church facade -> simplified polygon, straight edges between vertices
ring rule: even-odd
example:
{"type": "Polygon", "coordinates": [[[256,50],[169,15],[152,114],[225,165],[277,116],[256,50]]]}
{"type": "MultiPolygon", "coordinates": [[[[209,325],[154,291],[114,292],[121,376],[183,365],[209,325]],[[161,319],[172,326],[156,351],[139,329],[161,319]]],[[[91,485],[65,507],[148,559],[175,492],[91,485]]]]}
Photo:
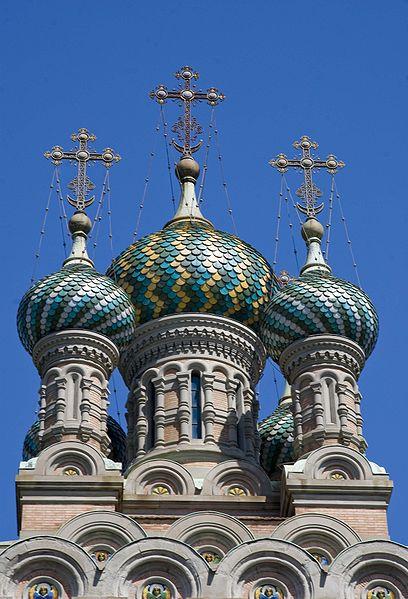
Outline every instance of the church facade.
{"type": "MultiPolygon", "coordinates": [[[[211,599],[408,599],[408,549],[389,540],[386,512],[393,486],[385,469],[367,458],[357,381],[377,340],[378,318],[371,300],[360,288],[333,275],[320,250],[324,230],[318,219],[312,184],[305,188],[305,219],[301,230],[306,246],[306,262],[297,278],[279,281],[261,253],[234,235],[217,230],[202,214],[194,191],[199,172],[190,143],[191,119],[184,121],[184,140],[176,170],[181,189],[179,209],[161,230],[136,241],[113,261],[105,276],[97,272],[85,249],[91,223],[86,213],[88,187],[84,164],[94,158],[110,164],[116,157],[109,148],[99,157],[87,149],[92,138],[85,128],[77,132],[78,151],[68,158],[78,162],[75,211],[69,222],[73,249],[59,271],[36,282],[21,300],[17,325],[23,346],[30,353],[41,380],[38,419],[28,433],[16,481],[19,540],[0,545],[0,597],[10,599],[211,599]],[[258,423],[259,401],[255,390],[269,355],[279,366],[288,383],[275,413],[258,423]],[[108,380],[117,366],[127,386],[127,435],[108,413],[108,380]]],[[[190,111],[192,69],[181,69],[181,100],[190,111]]],[[[313,168],[312,142],[305,136],[299,141],[305,174],[313,168]]],[[[175,93],[160,85],[153,94],[160,103],[175,93]]],[[[223,98],[214,87],[203,95],[212,106],[223,98]]],[[[49,156],[56,164],[65,158],[62,148],[56,146],[49,156]]],[[[341,165],[330,155],[325,166],[333,171],[341,165]]],[[[290,161],[280,154],[275,165],[284,170],[290,161]]]]}

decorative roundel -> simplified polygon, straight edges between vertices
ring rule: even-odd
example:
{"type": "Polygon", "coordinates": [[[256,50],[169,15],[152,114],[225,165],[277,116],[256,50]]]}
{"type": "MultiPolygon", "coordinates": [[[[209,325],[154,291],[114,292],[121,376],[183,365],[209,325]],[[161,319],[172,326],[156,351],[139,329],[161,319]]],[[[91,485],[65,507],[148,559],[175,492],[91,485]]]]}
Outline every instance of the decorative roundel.
{"type": "Polygon", "coordinates": [[[259,423],[258,428],[261,442],[260,449],[260,460],[262,466],[269,476],[276,474],[278,466],[284,463],[292,462],[294,458],[293,453],[294,429],[293,416],[291,410],[291,403],[284,404],[277,407],[274,413],[259,423]]]}
{"type": "MultiPolygon", "coordinates": [[[[126,434],[118,422],[108,414],[107,421],[107,434],[111,442],[111,447],[109,455],[107,457],[115,462],[122,462],[123,465],[126,460],[126,434]]],[[[33,424],[28,431],[24,439],[22,457],[23,461],[27,461],[35,457],[37,457],[40,452],[39,432],[40,428],[40,423],[37,419],[33,424]]]]}
{"type": "Polygon", "coordinates": [[[260,315],[272,294],[277,288],[277,282],[267,261],[253,247],[231,234],[216,230],[204,223],[179,221],[168,225],[164,229],[140,239],[124,251],[112,264],[106,273],[130,295],[136,311],[137,323],[143,323],[162,316],[184,312],[206,312],[235,319],[256,329],[260,315]]]}
{"type": "Polygon", "coordinates": [[[103,334],[112,340],[122,350],[131,339],[135,328],[135,316],[133,307],[126,293],[109,278],[99,273],[93,267],[76,264],[62,268],[61,270],[38,281],[28,290],[20,302],[17,318],[18,333],[21,341],[26,350],[31,353],[35,345],[40,339],[48,334],[69,329],[83,329],[103,334]]]}
{"type": "Polygon", "coordinates": [[[377,341],[379,325],[376,310],[368,296],[359,288],[351,283],[324,273],[314,273],[305,274],[283,286],[272,298],[262,317],[261,328],[261,336],[270,356],[277,362],[283,350],[295,341],[313,335],[327,333],[346,337],[356,342],[369,357],[377,341]]]}

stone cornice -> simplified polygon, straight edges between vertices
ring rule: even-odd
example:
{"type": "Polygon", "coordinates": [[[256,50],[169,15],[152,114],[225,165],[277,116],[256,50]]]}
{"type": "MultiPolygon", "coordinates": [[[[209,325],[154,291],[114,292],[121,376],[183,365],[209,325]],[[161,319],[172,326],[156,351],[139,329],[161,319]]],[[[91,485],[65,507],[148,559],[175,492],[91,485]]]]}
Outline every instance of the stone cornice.
{"type": "Polygon", "coordinates": [[[64,362],[92,363],[96,366],[104,371],[105,375],[109,378],[113,370],[117,366],[119,359],[119,353],[114,343],[104,336],[100,334],[88,331],[76,330],[68,330],[50,334],[38,341],[34,348],[32,356],[34,362],[41,376],[50,368],[64,362]]]}
{"type": "Polygon", "coordinates": [[[218,357],[229,363],[246,371],[253,381],[257,381],[265,363],[266,353],[263,344],[254,332],[244,325],[227,318],[197,313],[189,313],[163,317],[144,324],[136,330],[133,341],[121,357],[120,370],[128,386],[141,371],[154,366],[163,358],[174,357],[218,357]]]}
{"type": "Polygon", "coordinates": [[[279,360],[279,364],[288,381],[291,383],[293,379],[304,371],[309,371],[315,367],[323,367],[328,366],[339,367],[350,372],[357,380],[365,363],[365,356],[363,350],[354,342],[344,337],[324,334],[311,336],[305,339],[296,341],[283,351],[279,360]]]}

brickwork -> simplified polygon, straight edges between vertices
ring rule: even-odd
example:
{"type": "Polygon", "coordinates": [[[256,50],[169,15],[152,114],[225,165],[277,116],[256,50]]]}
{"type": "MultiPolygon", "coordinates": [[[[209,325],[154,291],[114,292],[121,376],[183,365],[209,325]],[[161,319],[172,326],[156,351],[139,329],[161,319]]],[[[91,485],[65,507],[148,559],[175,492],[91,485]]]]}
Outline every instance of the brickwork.
{"type": "Polygon", "coordinates": [[[296,515],[301,514],[309,513],[314,511],[320,513],[323,511],[326,515],[332,516],[349,525],[354,530],[364,539],[375,539],[373,538],[385,539],[389,539],[386,509],[368,509],[352,507],[346,508],[321,507],[314,509],[311,507],[304,508],[300,507],[296,509],[296,515]]]}

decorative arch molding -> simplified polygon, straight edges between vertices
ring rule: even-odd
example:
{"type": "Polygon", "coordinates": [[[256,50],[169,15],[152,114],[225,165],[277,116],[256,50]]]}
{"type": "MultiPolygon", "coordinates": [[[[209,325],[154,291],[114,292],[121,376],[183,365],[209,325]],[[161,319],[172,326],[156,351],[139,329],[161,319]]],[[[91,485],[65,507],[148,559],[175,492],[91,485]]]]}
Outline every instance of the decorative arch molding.
{"type": "Polygon", "coordinates": [[[115,464],[106,458],[98,451],[90,445],[79,441],[65,441],[50,446],[41,451],[38,457],[24,464],[23,469],[29,469],[33,470],[32,474],[43,476],[46,475],[57,475],[62,473],[64,469],[69,468],[77,469],[79,475],[105,475],[108,469],[111,476],[114,470],[120,476],[120,471],[115,464]]]}
{"type": "Polygon", "coordinates": [[[351,527],[334,517],[312,512],[309,514],[303,514],[291,517],[280,524],[273,532],[271,536],[273,538],[289,541],[305,549],[312,547],[320,547],[328,551],[332,559],[344,549],[357,543],[361,542],[361,538],[351,527]]]}
{"type": "Polygon", "coordinates": [[[156,485],[163,485],[169,489],[170,494],[181,495],[195,495],[195,485],[191,473],[181,465],[171,460],[149,459],[142,463],[135,465],[128,471],[125,483],[125,491],[128,493],[146,495],[151,493],[151,489],[156,485]]]}
{"type": "Polygon", "coordinates": [[[91,593],[97,568],[90,556],[81,548],[72,542],[67,540],[49,536],[42,536],[16,542],[0,554],[0,597],[11,597],[22,596],[24,589],[31,581],[41,577],[55,580],[64,590],[68,596],[83,596],[91,593]]]}
{"type": "Polygon", "coordinates": [[[229,515],[213,511],[203,511],[186,515],[175,522],[168,530],[165,535],[167,538],[176,539],[194,547],[209,545],[214,545],[226,553],[235,546],[255,538],[249,529],[237,519],[229,515]]]}
{"type": "Polygon", "coordinates": [[[382,584],[398,591],[397,598],[402,599],[408,596],[408,548],[390,541],[378,541],[374,540],[360,542],[346,549],[339,554],[329,568],[326,586],[329,596],[336,597],[340,596],[346,599],[353,599],[363,597],[365,589],[369,590],[371,584],[382,584]]]}
{"type": "Polygon", "coordinates": [[[315,597],[315,593],[318,588],[321,572],[319,565],[307,552],[292,543],[275,539],[256,539],[242,544],[238,547],[230,551],[220,563],[212,585],[214,596],[235,598],[252,597],[254,589],[258,584],[266,584],[268,580],[273,580],[274,584],[280,584],[287,592],[287,599],[311,599],[315,597]]]}
{"type": "Polygon", "coordinates": [[[302,474],[309,479],[324,479],[329,478],[331,472],[340,472],[344,473],[344,477],[353,480],[371,480],[378,474],[386,476],[385,470],[369,462],[366,457],[354,449],[340,445],[333,446],[323,446],[313,451],[304,459],[298,461],[293,466],[289,466],[286,470],[291,473],[302,474]]]}
{"type": "Polygon", "coordinates": [[[247,495],[258,496],[266,496],[271,495],[272,490],[271,481],[261,467],[248,461],[240,460],[228,460],[218,464],[208,472],[203,482],[202,495],[227,495],[230,488],[236,487],[243,488],[247,495]]]}
{"type": "Polygon", "coordinates": [[[107,564],[100,581],[100,595],[126,597],[130,596],[142,599],[142,591],[145,581],[156,578],[162,581],[169,581],[171,585],[175,587],[180,597],[194,597],[209,596],[207,584],[210,568],[202,557],[190,547],[180,541],[172,540],[161,537],[153,537],[134,542],[115,553],[107,564]]]}
{"type": "Polygon", "coordinates": [[[57,536],[71,541],[79,545],[88,549],[94,545],[100,543],[104,543],[117,550],[131,542],[139,540],[147,536],[142,527],[129,517],[117,512],[107,511],[102,511],[89,512],[76,516],[63,525],[58,531],[57,536]]]}

